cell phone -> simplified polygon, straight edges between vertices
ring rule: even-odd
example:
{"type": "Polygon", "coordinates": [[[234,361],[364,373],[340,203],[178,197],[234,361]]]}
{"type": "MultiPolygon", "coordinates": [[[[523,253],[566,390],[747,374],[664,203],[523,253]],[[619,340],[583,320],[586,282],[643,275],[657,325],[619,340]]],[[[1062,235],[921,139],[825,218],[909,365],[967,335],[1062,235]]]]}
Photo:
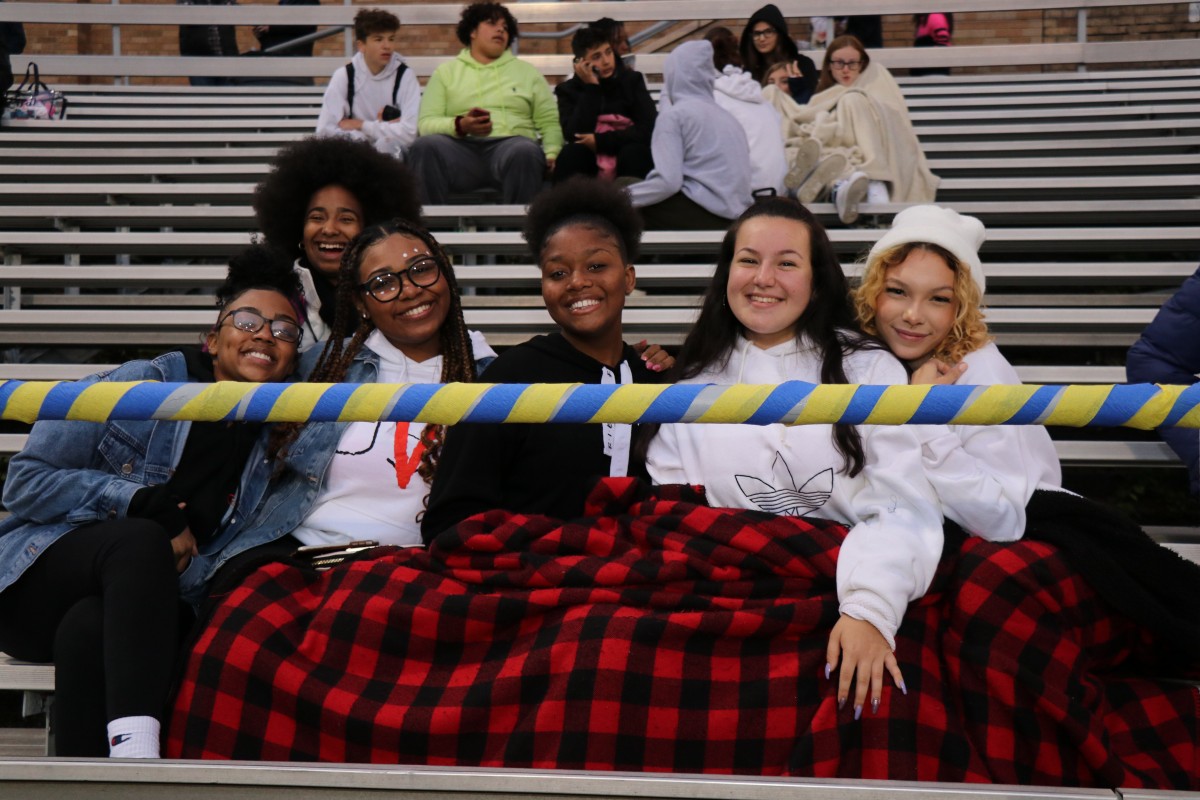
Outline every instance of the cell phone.
{"type": "Polygon", "coordinates": [[[359,550],[368,548],[378,546],[380,542],[373,540],[356,540],[345,544],[311,545],[301,546],[294,551],[294,556],[306,556],[321,555],[351,550],[359,550]]]}
{"type": "Polygon", "coordinates": [[[401,112],[399,108],[393,105],[388,105],[383,108],[381,118],[384,121],[392,121],[401,118],[401,112]]]}

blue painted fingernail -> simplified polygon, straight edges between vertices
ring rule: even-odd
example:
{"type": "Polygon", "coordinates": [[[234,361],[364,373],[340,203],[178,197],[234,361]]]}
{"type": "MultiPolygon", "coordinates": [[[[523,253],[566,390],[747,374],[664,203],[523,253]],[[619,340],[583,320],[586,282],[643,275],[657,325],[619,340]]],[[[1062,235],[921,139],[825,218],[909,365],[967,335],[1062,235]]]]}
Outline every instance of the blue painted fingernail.
{"type": "Polygon", "coordinates": [[[854,711],[854,719],[858,721],[861,717],[863,708],[861,704],[856,704],[854,711]]]}
{"type": "Polygon", "coordinates": [[[845,697],[840,697],[838,700],[838,709],[840,710],[844,708],[847,698],[845,697]]]}
{"type": "Polygon", "coordinates": [[[872,710],[873,715],[878,713],[880,705],[880,698],[873,698],[871,702],[872,710]]]}
{"type": "Polygon", "coordinates": [[[827,680],[830,679],[832,671],[832,665],[826,663],[824,670],[825,677],[827,680]]]}
{"type": "Polygon", "coordinates": [[[907,690],[904,682],[902,680],[898,682],[898,686],[902,692],[902,694],[907,695],[907,690]]]}

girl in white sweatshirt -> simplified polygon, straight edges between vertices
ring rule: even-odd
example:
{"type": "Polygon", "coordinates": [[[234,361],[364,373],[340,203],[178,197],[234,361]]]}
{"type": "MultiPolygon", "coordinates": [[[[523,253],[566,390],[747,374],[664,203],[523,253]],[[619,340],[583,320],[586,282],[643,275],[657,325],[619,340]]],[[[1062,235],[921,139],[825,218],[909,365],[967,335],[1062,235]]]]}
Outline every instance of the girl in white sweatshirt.
{"type": "MultiPolygon", "coordinates": [[[[943,549],[942,518],[936,497],[922,469],[920,442],[907,426],[664,424],[648,448],[647,467],[656,483],[703,484],[711,505],[765,510],[773,514],[822,517],[851,527],[837,559],[837,584],[841,615],[827,646],[827,673],[840,666],[838,703],[848,700],[856,672],[855,715],[860,715],[869,693],[873,711],[880,703],[885,668],[903,691],[905,685],[894,655],[895,634],[909,603],[925,595],[943,549]]],[[[811,213],[794,201],[771,197],[747,209],[728,231],[698,319],[681,352],[676,367],[684,383],[777,383],[788,380],[828,383],[906,384],[907,372],[888,351],[855,333],[846,280],[824,229],[811,213]]]]}
{"type": "MultiPolygon", "coordinates": [[[[854,301],[863,330],[879,336],[910,371],[912,384],[1020,384],[1018,375],[989,338],[981,307],[986,282],[978,251],[986,235],[980,220],[934,205],[911,206],[896,215],[891,229],[872,247],[854,301]]],[[[1061,471],[1055,448],[1045,428],[1039,425],[1012,426],[912,425],[922,440],[922,459],[926,474],[936,491],[944,514],[971,534],[993,541],[1014,541],[1022,537],[1026,523],[1026,506],[1036,489],[1061,489],[1061,471]]]]}

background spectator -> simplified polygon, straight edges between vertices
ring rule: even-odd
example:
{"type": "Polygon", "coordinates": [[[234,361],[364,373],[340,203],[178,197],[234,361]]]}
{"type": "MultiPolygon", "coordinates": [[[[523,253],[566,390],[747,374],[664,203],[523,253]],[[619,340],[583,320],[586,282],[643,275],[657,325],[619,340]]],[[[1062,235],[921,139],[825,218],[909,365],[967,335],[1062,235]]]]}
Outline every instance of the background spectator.
{"type": "MultiPolygon", "coordinates": [[[[1198,269],[1162,307],[1128,352],[1126,365],[1127,381],[1131,383],[1155,383],[1181,385],[1195,384],[1200,370],[1200,269],[1198,269]]],[[[1175,452],[1188,468],[1190,492],[1194,495],[1200,494],[1200,433],[1195,429],[1165,427],[1158,430],[1159,435],[1175,452]]]]}
{"type": "Polygon", "coordinates": [[[716,27],[707,32],[705,38],[714,48],[714,66],[720,73],[714,84],[714,96],[718,105],[733,115],[742,127],[748,141],[751,166],[751,190],[770,189],[781,195],[785,192],[784,179],[788,169],[785,154],[779,114],[764,98],[761,86],[742,69],[737,39],[728,28],[716,27]]]}
{"type": "Polygon", "coordinates": [[[421,183],[423,202],[444,205],[454,192],[465,192],[491,186],[499,188],[503,203],[525,204],[541,189],[547,168],[551,169],[563,143],[557,109],[548,84],[535,67],[515,58],[508,46],[518,37],[517,21],[505,6],[494,2],[474,3],[464,9],[455,33],[465,47],[456,58],[440,65],[430,78],[420,107],[419,130],[421,136],[412,148],[412,162],[421,183]]]}
{"type": "Polygon", "coordinates": [[[775,5],[768,4],[754,12],[743,30],[740,43],[740,50],[743,66],[755,80],[761,82],[768,67],[778,62],[789,64],[789,89],[795,101],[801,104],[806,103],[815,89],[818,78],[818,71],[813,61],[800,53],[794,40],[790,37],[784,17],[775,5]]]}
{"type": "MultiPolygon", "coordinates": [[[[953,30],[953,13],[948,13],[914,14],[914,47],[950,47],[953,30]]],[[[937,75],[949,75],[949,68],[943,67],[912,68],[909,73],[914,76],[937,75]]]]}
{"type": "Polygon", "coordinates": [[[399,53],[394,52],[395,39],[400,27],[399,19],[390,12],[376,9],[363,9],[356,14],[354,23],[357,51],[351,62],[335,71],[326,89],[316,131],[319,137],[339,136],[370,142],[379,152],[403,159],[406,151],[416,139],[421,95],[419,82],[414,72],[408,68],[399,53]]]}
{"type": "Polygon", "coordinates": [[[576,32],[572,40],[575,74],[555,88],[561,125],[565,143],[556,164],[555,183],[576,174],[610,178],[625,176],[644,178],[653,165],[649,143],[658,112],[641,73],[626,68],[614,51],[607,32],[590,26],[576,32]]]}
{"type": "Polygon", "coordinates": [[[647,228],[670,229],[698,229],[723,228],[749,206],[751,198],[749,147],[741,126],[733,116],[716,104],[712,88],[718,75],[713,65],[713,47],[708,41],[684,42],[667,57],[664,66],[664,108],[657,121],[652,139],[652,149],[655,167],[645,180],[628,186],[633,205],[640,209],[647,228]]]}
{"type": "Polygon", "coordinates": [[[14,78],[11,65],[10,56],[19,54],[23,52],[26,44],[26,39],[23,24],[19,22],[0,22],[0,99],[10,89],[14,82],[14,78]]]}
{"type": "MultiPolygon", "coordinates": [[[[259,25],[252,29],[262,51],[275,47],[316,32],[316,26],[308,25],[259,25]]],[[[295,57],[313,57],[314,42],[309,41],[302,44],[293,45],[267,55],[283,55],[295,57]]],[[[319,6],[319,0],[279,0],[278,6],[319,6]]],[[[287,79],[288,83],[311,86],[312,78],[299,76],[287,79]]]]}
{"type": "MultiPolygon", "coordinates": [[[[179,28],[179,47],[181,56],[235,56],[239,54],[235,28],[231,25],[184,25],[179,28]]],[[[233,79],[227,77],[207,76],[189,76],[189,83],[194,86],[223,86],[233,84],[233,79]]],[[[221,5],[235,5],[237,0],[178,0],[179,4],[212,6],[221,5]]]]}

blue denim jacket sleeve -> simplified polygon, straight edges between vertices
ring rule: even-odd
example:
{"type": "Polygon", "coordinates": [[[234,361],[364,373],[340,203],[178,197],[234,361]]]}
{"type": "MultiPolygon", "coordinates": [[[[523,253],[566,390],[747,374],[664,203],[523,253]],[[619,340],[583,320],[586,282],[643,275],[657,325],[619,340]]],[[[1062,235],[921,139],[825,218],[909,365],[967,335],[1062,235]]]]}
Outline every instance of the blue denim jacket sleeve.
{"type": "MultiPolygon", "coordinates": [[[[45,421],[36,423],[24,449],[10,461],[2,501],[13,515],[35,523],[67,522],[75,526],[89,522],[124,516],[134,492],[146,485],[168,480],[179,432],[187,425],[151,421],[97,423],[74,421],[45,421]]],[[[102,377],[87,379],[110,381],[161,380],[183,381],[187,379],[183,357],[175,352],[151,361],[130,362],[102,377]]]]}

